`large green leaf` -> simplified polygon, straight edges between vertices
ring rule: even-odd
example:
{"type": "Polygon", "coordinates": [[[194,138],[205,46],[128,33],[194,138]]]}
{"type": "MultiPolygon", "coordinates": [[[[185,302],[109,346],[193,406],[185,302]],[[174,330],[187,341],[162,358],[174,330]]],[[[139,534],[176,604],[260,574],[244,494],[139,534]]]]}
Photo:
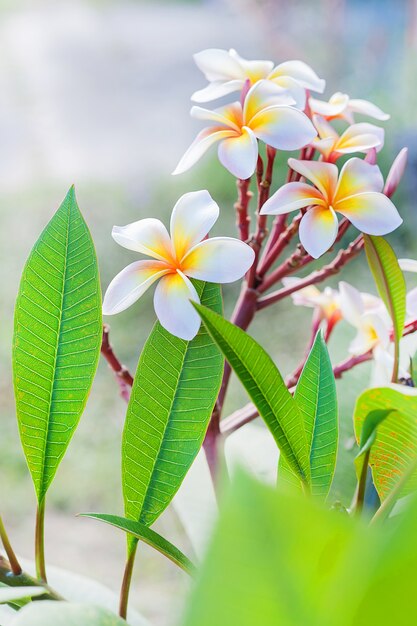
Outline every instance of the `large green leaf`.
{"type": "Polygon", "coordinates": [[[44,601],[40,602],[34,602],[22,609],[12,621],[9,626],[127,626],[126,621],[107,610],[92,605],[61,602],[44,601]]]}
{"type": "MultiPolygon", "coordinates": [[[[203,326],[196,337],[190,342],[174,337],[157,322],[146,343],[140,358],[127,412],[122,448],[122,477],[126,516],[150,526],[170,503],[201,447],[221,383],[223,368],[223,357],[203,326]]],[[[221,311],[221,295],[219,285],[197,282],[196,287],[203,303],[221,311]]]]}
{"type": "Polygon", "coordinates": [[[20,436],[39,502],[43,499],[61,461],[85,406],[99,359],[102,329],[101,312],[101,296],[97,261],[91,236],[77,205],[74,189],[71,188],[62,204],[37,241],[25,266],[16,305],[13,353],[15,395],[20,436]]]}
{"type": "Polygon", "coordinates": [[[196,568],[191,561],[173,544],[147,526],[139,522],[118,516],[109,514],[89,513],[85,513],[80,516],[90,518],[102,521],[122,530],[125,532],[151,546],[169,559],[190,575],[194,574],[196,568]]]}
{"type": "Polygon", "coordinates": [[[310,478],[309,449],[303,424],[303,418],[297,404],[287,389],[280,373],[270,357],[258,343],[242,330],[212,311],[203,306],[194,304],[208,330],[235,372],[270,430],[282,454],[295,474],[305,483],[309,484],[310,478]]]}
{"type": "MultiPolygon", "coordinates": [[[[336,387],[331,363],[325,342],[321,330],[317,335],[298,382],[294,396],[303,417],[308,446],[310,450],[311,490],[312,494],[326,499],[330,489],[335,469],[337,453],[338,437],[338,413],[336,387]]],[[[279,480],[283,480],[299,486],[300,481],[290,468],[284,458],[280,457],[278,474],[279,480]]]]}
{"type": "MultiPolygon", "coordinates": [[[[389,413],[378,425],[369,457],[369,463],[372,469],[373,480],[381,501],[384,501],[407,471],[417,456],[417,392],[410,388],[396,386],[391,388],[375,388],[365,391],[357,400],[354,415],[354,422],[356,438],[359,443],[362,438],[362,430],[368,415],[375,411],[384,411],[389,413]]],[[[417,473],[415,471],[404,487],[401,495],[405,495],[417,489],[417,473]]]]}
{"type": "Polygon", "coordinates": [[[395,368],[393,379],[397,379],[398,373],[399,343],[403,333],[406,311],[406,289],[405,280],[396,256],[390,244],[382,237],[364,235],[365,247],[368,263],[373,275],[379,293],[391,317],[393,323],[395,348],[396,351],[395,368]]]}

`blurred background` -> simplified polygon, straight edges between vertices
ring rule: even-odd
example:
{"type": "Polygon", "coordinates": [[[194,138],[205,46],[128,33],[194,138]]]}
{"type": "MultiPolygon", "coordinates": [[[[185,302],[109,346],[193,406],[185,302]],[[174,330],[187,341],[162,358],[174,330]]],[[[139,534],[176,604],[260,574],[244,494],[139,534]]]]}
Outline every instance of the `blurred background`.
{"type": "MultiPolygon", "coordinates": [[[[200,125],[189,118],[190,94],[206,82],[193,63],[192,54],[207,47],[235,48],[246,58],[272,58],[276,63],[296,57],[307,62],[327,81],[326,97],[341,90],[356,98],[368,98],[393,116],[385,125],[388,137],[379,161],[385,174],[401,146],[407,145],[411,153],[406,177],[395,199],[406,224],[391,238],[400,257],[417,255],[417,206],[417,0],[191,0],[185,1],[84,0],[0,0],[0,253],[2,282],[0,292],[0,509],[19,553],[32,557],[35,498],[18,439],[11,382],[11,348],[14,304],[21,270],[34,241],[74,182],[79,202],[97,246],[104,289],[114,274],[136,257],[115,244],[110,235],[112,226],[155,215],[166,221],[177,198],[186,191],[207,188],[222,208],[222,218],[215,231],[234,235],[234,181],[210,153],[189,173],[174,179],[169,175],[200,125]]],[[[46,552],[49,562],[94,577],[117,590],[124,560],[124,538],[119,532],[73,516],[80,511],[122,512],[120,477],[120,441],[125,409],[110,370],[101,362],[88,407],[50,492],[46,528],[46,552]]],[[[184,575],[144,545],[139,552],[133,588],[133,602],[156,626],[174,623],[188,585],[184,575]]],[[[309,331],[310,312],[285,303],[259,314],[250,332],[270,350],[284,375],[291,371],[301,356],[309,331]]],[[[368,366],[360,366],[339,383],[341,414],[340,472],[331,497],[349,505],[354,483],[351,416],[355,394],[368,382],[368,366]]],[[[119,357],[134,371],[141,348],[154,321],[151,296],[111,321],[111,337],[119,357]]],[[[190,547],[176,513],[171,508],[157,524],[157,529],[190,553],[190,547]]],[[[363,257],[346,270],[342,277],[365,289],[374,289],[363,257]]],[[[334,361],[344,358],[353,331],[342,324],[329,344],[334,361]]],[[[232,411],[247,401],[243,392],[234,380],[226,411],[232,411]]],[[[225,288],[226,313],[230,313],[237,291],[236,285],[225,288]]],[[[275,171],[274,189],[284,181],[283,158],[275,171]]]]}

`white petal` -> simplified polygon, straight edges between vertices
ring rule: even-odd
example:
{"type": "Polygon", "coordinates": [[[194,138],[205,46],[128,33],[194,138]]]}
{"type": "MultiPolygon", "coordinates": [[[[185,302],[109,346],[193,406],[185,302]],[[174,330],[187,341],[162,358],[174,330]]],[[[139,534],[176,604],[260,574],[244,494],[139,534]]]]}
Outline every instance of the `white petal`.
{"type": "Polygon", "coordinates": [[[252,118],[259,113],[269,107],[277,105],[294,105],[295,101],[285,88],[279,86],[268,80],[260,80],[250,88],[246,96],[243,108],[243,116],[246,125],[250,125],[252,118]]]}
{"type": "Polygon", "coordinates": [[[338,201],[334,208],[343,215],[359,230],[367,234],[379,236],[387,234],[399,227],[403,221],[391,200],[381,193],[373,192],[366,192],[350,196],[338,201]]]}
{"type": "Polygon", "coordinates": [[[194,247],[184,258],[182,264],[182,271],[189,277],[205,281],[217,283],[228,283],[233,282],[243,277],[252,265],[255,257],[253,249],[245,243],[235,238],[223,237],[215,237],[203,241],[194,247]]]}
{"type": "Polygon", "coordinates": [[[181,273],[177,272],[163,277],[159,282],[155,291],[154,298],[154,306],[156,314],[162,326],[170,333],[182,339],[189,340],[193,339],[198,332],[201,322],[200,317],[189,301],[199,302],[199,297],[194,287],[189,279],[181,273]]]}
{"type": "Polygon", "coordinates": [[[351,325],[357,328],[361,327],[361,319],[365,311],[363,300],[360,292],[351,285],[343,281],[339,282],[340,306],[343,318],[351,325]]]}
{"type": "Polygon", "coordinates": [[[300,241],[307,252],[314,258],[318,258],[328,250],[333,244],[336,238],[338,230],[338,221],[334,211],[330,208],[323,208],[319,206],[315,206],[307,211],[301,220],[299,230],[299,235],[300,241]]]}
{"type": "Polygon", "coordinates": [[[233,57],[227,50],[219,49],[206,49],[194,55],[194,60],[197,66],[204,74],[208,81],[213,81],[239,79],[245,79],[245,75],[242,67],[238,60],[233,57]]]}
{"type": "Polygon", "coordinates": [[[248,179],[255,171],[258,155],[258,144],[254,134],[248,127],[243,127],[240,135],[224,139],[219,145],[218,150],[218,157],[223,166],[231,172],[236,177],[240,179],[248,179]]]}
{"type": "Polygon", "coordinates": [[[184,255],[189,250],[198,243],[206,236],[217,220],[219,215],[219,208],[212,198],[207,190],[185,193],[177,202],[172,212],[170,226],[171,237],[177,260],[180,262],[184,255]]]}
{"type": "Polygon", "coordinates": [[[366,100],[358,99],[351,99],[349,102],[349,109],[353,112],[361,114],[372,117],[378,120],[385,121],[389,119],[390,115],[385,113],[378,107],[372,103],[366,100]]]}
{"type": "Polygon", "coordinates": [[[325,200],[321,192],[311,185],[299,182],[291,182],[285,184],[272,195],[263,206],[260,214],[271,215],[285,214],[289,212],[313,205],[326,205],[325,200]]]}
{"type": "Polygon", "coordinates": [[[124,310],[137,301],[150,286],[157,280],[171,271],[165,264],[159,261],[151,261],[143,260],[132,263],[125,268],[112,280],[105,293],[103,305],[103,315],[110,315],[116,314],[124,310]]]}
{"type": "Polygon", "coordinates": [[[318,161],[298,160],[299,159],[290,158],[288,160],[288,164],[293,170],[312,182],[329,202],[332,200],[334,192],[336,188],[338,177],[338,170],[335,164],[318,161]]]}
{"type": "Polygon", "coordinates": [[[172,261],[173,257],[173,251],[171,241],[167,231],[164,225],[160,220],[153,218],[146,218],[122,227],[114,226],[112,232],[113,239],[120,245],[130,250],[142,253],[162,261],[172,261]]]}
{"type": "Polygon", "coordinates": [[[206,152],[212,145],[225,138],[235,136],[237,131],[229,130],[225,130],[224,127],[214,127],[212,128],[208,128],[201,131],[187,150],[172,173],[173,175],[177,175],[186,171],[192,167],[206,152]]]}
{"type": "Polygon", "coordinates": [[[347,154],[357,152],[365,152],[371,148],[376,148],[378,152],[383,147],[384,141],[384,129],[368,123],[359,123],[348,127],[340,137],[335,147],[335,151],[343,154],[347,154]]]}
{"type": "Polygon", "coordinates": [[[378,166],[369,163],[361,159],[355,157],[348,160],[343,166],[340,173],[337,188],[335,194],[334,202],[337,203],[338,199],[364,192],[382,192],[384,182],[382,174],[378,166]]]}
{"type": "Polygon", "coordinates": [[[213,122],[217,125],[224,125],[224,130],[228,129],[228,130],[232,129],[239,132],[242,126],[242,108],[240,102],[236,102],[223,106],[213,110],[204,108],[197,106],[192,107],[190,112],[191,116],[197,119],[213,122]]]}
{"type": "Polygon", "coordinates": [[[398,262],[402,271],[410,272],[414,272],[417,273],[417,260],[405,258],[401,259],[398,259],[398,262]]]}
{"type": "Polygon", "coordinates": [[[192,94],[191,99],[196,102],[201,103],[208,102],[225,96],[236,91],[240,91],[243,87],[245,81],[242,79],[235,79],[233,80],[212,82],[204,88],[196,91],[192,94]]]}
{"type": "Polygon", "coordinates": [[[406,305],[407,313],[410,317],[415,318],[417,318],[417,287],[416,287],[409,292],[406,297],[406,305]]]}
{"type": "Polygon", "coordinates": [[[328,102],[312,98],[309,99],[309,103],[312,113],[325,117],[336,117],[342,114],[345,110],[349,101],[349,95],[338,92],[331,96],[328,102]]]}
{"type": "Polygon", "coordinates": [[[310,143],[317,134],[315,129],[310,120],[304,113],[293,107],[287,106],[270,106],[256,114],[250,122],[250,126],[256,136],[265,143],[277,149],[286,150],[292,150],[299,149],[310,143]]]}
{"type": "Polygon", "coordinates": [[[289,76],[296,80],[305,88],[321,93],[325,90],[325,81],[319,78],[312,68],[302,61],[298,60],[292,60],[280,64],[271,72],[270,79],[279,76],[289,76]]]}
{"type": "Polygon", "coordinates": [[[304,87],[300,85],[300,83],[294,79],[288,76],[279,76],[271,82],[287,90],[294,100],[294,104],[299,110],[304,110],[306,102],[306,91],[304,87]]]}

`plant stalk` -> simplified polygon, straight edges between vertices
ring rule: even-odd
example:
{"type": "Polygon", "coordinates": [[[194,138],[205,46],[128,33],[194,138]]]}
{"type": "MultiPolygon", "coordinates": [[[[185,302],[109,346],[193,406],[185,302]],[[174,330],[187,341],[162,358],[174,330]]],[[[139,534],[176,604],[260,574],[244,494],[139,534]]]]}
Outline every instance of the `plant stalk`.
{"type": "Polygon", "coordinates": [[[139,541],[136,541],[133,546],[129,548],[129,552],[125,567],[124,574],[121,587],[119,609],[119,614],[121,618],[126,619],[127,617],[127,613],[130,589],[136,554],[139,541]]]}
{"type": "Polygon", "coordinates": [[[12,547],[2,519],[0,515],[0,538],[10,564],[13,575],[18,576],[22,574],[22,569],[12,547]]]}
{"type": "Polygon", "coordinates": [[[35,541],[35,558],[37,577],[46,584],[47,581],[45,561],[44,538],[45,505],[45,497],[38,505],[36,518],[35,541]]]}

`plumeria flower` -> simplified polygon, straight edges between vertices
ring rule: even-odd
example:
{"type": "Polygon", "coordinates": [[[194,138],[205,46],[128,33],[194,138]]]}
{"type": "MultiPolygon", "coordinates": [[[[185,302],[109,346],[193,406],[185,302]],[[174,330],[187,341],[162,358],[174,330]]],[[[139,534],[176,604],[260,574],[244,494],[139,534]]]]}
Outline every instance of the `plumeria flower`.
{"type": "Polygon", "coordinates": [[[313,98],[309,98],[309,106],[312,113],[320,116],[328,120],[337,119],[344,119],[350,124],[354,124],[354,114],[358,113],[381,121],[385,121],[389,119],[390,115],[385,113],[378,107],[369,101],[361,99],[352,99],[346,94],[338,92],[331,96],[327,102],[313,98]]]}
{"type": "Polygon", "coordinates": [[[304,62],[296,60],[284,62],[275,67],[272,61],[258,60],[250,61],[243,58],[233,49],[228,50],[216,49],[207,49],[194,55],[195,62],[209,82],[208,86],[192,94],[193,101],[201,103],[211,101],[237,91],[241,91],[247,81],[252,85],[263,79],[267,79],[288,90],[294,99],[298,108],[304,109],[306,97],[305,89],[322,93],[325,87],[325,81],[319,78],[313,70],[304,62]]]}
{"type": "Polygon", "coordinates": [[[191,114],[196,118],[210,122],[210,126],[200,132],[180,161],[173,174],[179,174],[191,168],[213,144],[219,143],[218,154],[220,162],[237,178],[247,179],[255,172],[258,155],[257,138],[276,149],[293,150],[306,146],[317,134],[311,122],[304,113],[289,105],[294,102],[283,90],[267,81],[259,81],[248,92],[243,106],[238,102],[219,108],[213,111],[198,107],[192,107],[191,114]]]}
{"type": "Polygon", "coordinates": [[[377,347],[386,350],[390,342],[390,331],[392,324],[384,305],[367,308],[364,296],[356,288],[343,281],[339,283],[340,303],[343,319],[357,329],[357,334],[349,346],[349,352],[356,357],[372,350],[375,351],[377,347]]]}
{"type": "Polygon", "coordinates": [[[314,115],[313,120],[315,126],[318,132],[318,137],[313,141],[312,146],[318,150],[327,161],[334,161],[342,155],[355,153],[359,152],[364,153],[374,147],[378,151],[383,147],[384,141],[384,130],[377,126],[367,123],[360,123],[349,126],[340,136],[334,128],[322,117],[314,115]]]}
{"type": "MultiPolygon", "coordinates": [[[[339,291],[327,286],[322,292],[313,284],[291,294],[294,305],[299,306],[303,306],[315,309],[318,314],[320,320],[326,320],[329,326],[333,327],[341,318],[340,302],[339,291]]],[[[295,277],[287,277],[282,279],[284,286],[290,287],[299,283],[302,279],[295,277]]]]}
{"type": "Polygon", "coordinates": [[[303,182],[290,182],[281,187],[264,205],[261,214],[283,214],[308,207],[300,222],[299,233],[300,240],[306,251],[314,258],[318,258],[332,246],[336,238],[338,230],[338,221],[336,213],[342,214],[357,228],[364,233],[374,235],[384,235],[396,229],[403,222],[391,200],[381,193],[383,186],[383,178],[378,166],[370,164],[355,157],[345,163],[338,177],[338,166],[330,163],[289,159],[288,162],[291,168],[313,183],[315,187],[303,182]]]}
{"type": "Polygon", "coordinates": [[[103,314],[110,315],[123,311],[139,299],[152,284],[158,281],[154,295],[155,312],[162,326],[171,333],[183,339],[190,340],[197,334],[200,326],[200,318],[189,300],[199,302],[199,297],[191,279],[217,283],[229,283],[241,278],[254,262],[254,252],[247,244],[234,238],[222,237],[205,238],[219,216],[219,208],[206,190],[184,194],[177,202],[172,212],[170,226],[170,236],[160,220],[152,218],[143,219],[123,227],[114,226],[112,236],[116,242],[127,249],[142,253],[152,258],[131,263],[112,280],[104,297],[103,314]]]}

